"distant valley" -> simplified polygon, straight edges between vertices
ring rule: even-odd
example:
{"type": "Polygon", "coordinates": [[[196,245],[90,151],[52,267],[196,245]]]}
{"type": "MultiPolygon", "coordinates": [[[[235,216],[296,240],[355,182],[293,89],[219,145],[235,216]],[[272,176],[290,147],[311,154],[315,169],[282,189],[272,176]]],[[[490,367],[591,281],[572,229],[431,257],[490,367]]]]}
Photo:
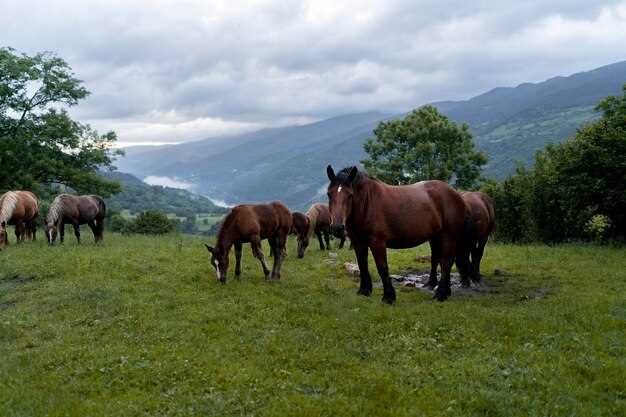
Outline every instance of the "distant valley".
{"type": "MultiPolygon", "coordinates": [[[[340,167],[357,163],[366,156],[361,146],[366,139],[373,136],[372,131],[380,121],[402,115],[378,112],[345,115],[306,125],[262,130],[239,135],[219,137],[169,146],[127,148],[125,157],[117,161],[118,170],[142,178],[149,177],[190,185],[189,190],[227,203],[264,201],[280,199],[293,208],[303,208],[312,202],[324,198],[325,168],[328,163],[340,167]]],[[[513,88],[497,88],[468,100],[432,103],[443,113],[455,121],[469,124],[478,147],[489,155],[490,160],[484,171],[485,176],[501,179],[512,173],[517,163],[530,164],[534,154],[548,143],[559,142],[573,135],[576,129],[598,117],[593,107],[605,96],[620,94],[622,86],[626,81],[626,61],[566,77],[556,77],[540,83],[525,83],[513,88]]]]}

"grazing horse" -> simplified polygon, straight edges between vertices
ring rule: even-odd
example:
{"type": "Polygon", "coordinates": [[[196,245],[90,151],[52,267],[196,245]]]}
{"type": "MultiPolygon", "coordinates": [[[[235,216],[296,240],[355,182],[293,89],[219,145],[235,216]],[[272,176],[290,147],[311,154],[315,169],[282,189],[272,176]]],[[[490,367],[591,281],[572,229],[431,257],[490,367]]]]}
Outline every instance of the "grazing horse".
{"type": "Polygon", "coordinates": [[[289,210],[279,201],[266,204],[248,205],[240,205],[232,208],[231,212],[226,216],[218,233],[216,247],[205,245],[211,256],[211,264],[215,269],[218,280],[222,283],[226,282],[229,263],[229,249],[234,246],[236,259],[235,276],[239,278],[241,271],[242,243],[250,243],[253,254],[260,261],[266,279],[280,279],[280,271],[286,252],[286,244],[288,235],[292,227],[292,216],[289,210]],[[267,238],[274,255],[274,261],[271,276],[264,257],[261,242],[267,238]]]}
{"type": "Polygon", "coordinates": [[[36,219],[38,215],[39,202],[37,198],[32,192],[26,191],[10,191],[0,196],[0,249],[9,244],[7,228],[8,225],[14,225],[17,242],[20,243],[27,239],[36,240],[36,219]]]}
{"type": "Polygon", "coordinates": [[[395,302],[396,296],[389,275],[387,260],[387,248],[395,249],[412,248],[429,240],[432,252],[430,278],[427,285],[436,289],[435,296],[439,301],[444,301],[451,294],[450,283],[450,271],[463,235],[466,216],[466,207],[460,195],[446,183],[441,181],[424,181],[404,186],[390,186],[359,171],[356,167],[346,168],[336,174],[330,165],[326,168],[330,182],[328,189],[329,204],[332,220],[331,231],[340,238],[346,231],[354,247],[360,272],[360,286],[358,294],[369,296],[372,292],[372,283],[368,268],[368,248],[372,252],[384,289],[383,302],[391,304],[395,302]],[[437,263],[441,266],[441,280],[437,287],[437,263]]]}
{"type": "Polygon", "coordinates": [[[46,235],[49,245],[53,245],[58,233],[60,236],[60,242],[64,243],[64,230],[66,224],[72,224],[78,244],[80,244],[80,225],[88,224],[94,235],[96,244],[103,240],[104,221],[106,214],[106,205],[102,198],[94,195],[78,196],[66,194],[61,194],[54,199],[45,220],[45,229],[46,235]]]}
{"type": "Polygon", "coordinates": [[[480,282],[480,264],[487,241],[495,226],[495,209],[493,201],[489,196],[481,192],[464,192],[461,195],[469,211],[471,222],[471,227],[469,228],[466,245],[467,250],[460,253],[457,259],[457,265],[462,277],[462,285],[469,286],[468,274],[470,279],[475,282],[480,282]]]}
{"type": "Polygon", "coordinates": [[[298,213],[300,212],[293,213],[293,229],[297,237],[298,247],[298,258],[303,258],[305,251],[309,244],[310,237],[315,233],[319,242],[320,250],[330,249],[330,232],[331,218],[328,206],[320,203],[316,203],[310,207],[306,214],[298,213]],[[327,244],[324,245],[323,237],[327,244]]]}

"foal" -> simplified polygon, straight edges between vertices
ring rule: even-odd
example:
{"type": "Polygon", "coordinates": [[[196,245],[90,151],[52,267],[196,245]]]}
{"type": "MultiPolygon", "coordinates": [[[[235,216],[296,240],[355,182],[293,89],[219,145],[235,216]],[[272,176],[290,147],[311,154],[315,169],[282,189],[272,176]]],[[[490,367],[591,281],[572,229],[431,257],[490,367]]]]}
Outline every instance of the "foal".
{"type": "Polygon", "coordinates": [[[303,258],[306,248],[308,247],[311,236],[315,234],[319,242],[320,250],[330,249],[330,233],[331,217],[327,204],[316,203],[310,207],[306,214],[298,213],[300,212],[293,213],[293,228],[297,236],[298,248],[298,258],[303,258]],[[324,239],[326,243],[324,246],[324,239]]]}
{"type": "Polygon", "coordinates": [[[235,276],[239,278],[241,271],[242,243],[250,243],[254,256],[260,261],[266,279],[280,279],[280,271],[285,254],[287,237],[292,226],[292,216],[289,210],[279,201],[266,204],[248,205],[241,205],[234,207],[224,220],[218,234],[216,247],[205,245],[211,256],[211,264],[215,269],[218,280],[222,283],[226,282],[229,263],[229,249],[234,246],[236,259],[235,276]],[[267,238],[275,256],[271,276],[264,257],[261,242],[267,238]]]}

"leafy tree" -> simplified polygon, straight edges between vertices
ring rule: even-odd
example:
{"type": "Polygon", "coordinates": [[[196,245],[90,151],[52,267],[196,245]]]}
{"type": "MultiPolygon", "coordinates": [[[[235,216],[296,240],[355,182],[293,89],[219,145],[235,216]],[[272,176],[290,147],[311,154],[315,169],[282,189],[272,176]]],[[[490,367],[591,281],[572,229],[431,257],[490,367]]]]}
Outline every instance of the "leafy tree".
{"type": "Polygon", "coordinates": [[[556,242],[575,239],[597,238],[625,238],[626,231],[626,157],[626,84],[622,97],[608,97],[599,103],[597,110],[602,112],[602,118],[580,129],[575,137],[561,144],[548,146],[536,154],[534,169],[520,171],[500,184],[488,184],[484,189],[495,199],[498,219],[497,236],[511,241],[540,239],[545,242],[556,242]]]}
{"type": "Polygon", "coordinates": [[[50,53],[39,53],[33,56],[18,53],[10,48],[0,48],[0,189],[34,189],[40,184],[63,184],[77,191],[109,195],[120,190],[119,184],[103,179],[97,174],[97,170],[111,167],[114,157],[121,152],[111,150],[116,138],[114,131],[101,135],[87,125],[72,120],[66,109],[75,105],[89,94],[64,60],[50,53]]]}
{"type": "Polygon", "coordinates": [[[362,161],[368,172],[386,182],[393,184],[406,184],[429,179],[437,179],[449,182],[454,182],[456,186],[467,189],[475,186],[480,177],[481,167],[486,164],[487,158],[484,154],[475,150],[473,139],[467,125],[459,126],[440,113],[432,106],[425,106],[408,114],[404,119],[381,122],[374,131],[376,138],[370,139],[363,145],[370,158],[362,161]]]}

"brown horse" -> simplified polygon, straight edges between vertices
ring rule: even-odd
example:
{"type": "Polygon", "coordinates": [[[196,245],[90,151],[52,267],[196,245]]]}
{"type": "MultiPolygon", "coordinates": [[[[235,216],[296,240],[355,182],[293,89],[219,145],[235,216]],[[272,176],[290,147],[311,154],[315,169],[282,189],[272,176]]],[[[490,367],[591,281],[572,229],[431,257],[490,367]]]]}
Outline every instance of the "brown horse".
{"type": "Polygon", "coordinates": [[[261,240],[267,239],[274,254],[274,260],[271,279],[280,279],[280,271],[286,252],[287,237],[292,227],[292,216],[289,210],[279,201],[266,204],[250,205],[241,205],[234,207],[224,220],[219,231],[215,248],[205,245],[211,256],[211,265],[215,268],[218,280],[222,283],[226,282],[229,263],[229,249],[234,246],[236,259],[235,276],[239,277],[241,272],[242,243],[250,243],[254,255],[261,263],[266,280],[271,277],[262,250],[261,240]]]}
{"type": "Polygon", "coordinates": [[[103,240],[104,221],[106,214],[106,205],[102,198],[94,195],[78,196],[66,194],[61,194],[54,199],[51,205],[47,216],[45,220],[45,229],[46,235],[49,245],[53,245],[58,233],[60,236],[60,242],[64,243],[64,230],[66,224],[72,224],[78,244],[80,244],[80,225],[88,224],[94,235],[96,244],[103,240]]]}
{"type": "Polygon", "coordinates": [[[471,224],[467,238],[466,246],[467,250],[460,253],[457,259],[457,265],[462,275],[462,282],[464,286],[469,286],[468,274],[470,279],[475,282],[480,282],[480,264],[487,241],[495,226],[495,209],[493,201],[489,196],[481,192],[464,192],[461,195],[470,213],[471,224]]]}
{"type": "Polygon", "coordinates": [[[315,234],[319,242],[320,250],[330,249],[330,232],[331,218],[328,206],[320,203],[316,203],[310,207],[306,214],[298,213],[300,212],[293,213],[293,229],[297,237],[298,247],[298,258],[303,258],[305,251],[309,244],[310,237],[315,234]],[[324,239],[326,243],[324,246],[324,239]]]}
{"type": "Polygon", "coordinates": [[[14,225],[17,242],[20,243],[27,239],[36,240],[36,219],[38,215],[39,202],[37,198],[32,192],[26,191],[10,191],[0,196],[0,249],[9,244],[7,228],[8,225],[14,225]]]}
{"type": "Polygon", "coordinates": [[[450,271],[462,239],[466,221],[466,207],[460,195],[446,183],[441,181],[424,181],[405,186],[391,186],[370,177],[355,167],[346,168],[336,174],[330,165],[326,168],[330,182],[328,189],[329,205],[333,221],[331,229],[336,236],[341,236],[346,230],[354,247],[360,272],[360,286],[358,294],[369,296],[372,292],[372,283],[368,268],[368,248],[372,253],[385,290],[382,301],[391,304],[395,302],[396,296],[389,275],[387,260],[387,248],[396,249],[415,247],[426,241],[430,242],[432,253],[431,275],[427,286],[436,287],[435,296],[439,301],[443,301],[451,294],[450,283],[450,271]],[[441,281],[437,287],[437,263],[441,266],[442,274],[441,281]]]}

